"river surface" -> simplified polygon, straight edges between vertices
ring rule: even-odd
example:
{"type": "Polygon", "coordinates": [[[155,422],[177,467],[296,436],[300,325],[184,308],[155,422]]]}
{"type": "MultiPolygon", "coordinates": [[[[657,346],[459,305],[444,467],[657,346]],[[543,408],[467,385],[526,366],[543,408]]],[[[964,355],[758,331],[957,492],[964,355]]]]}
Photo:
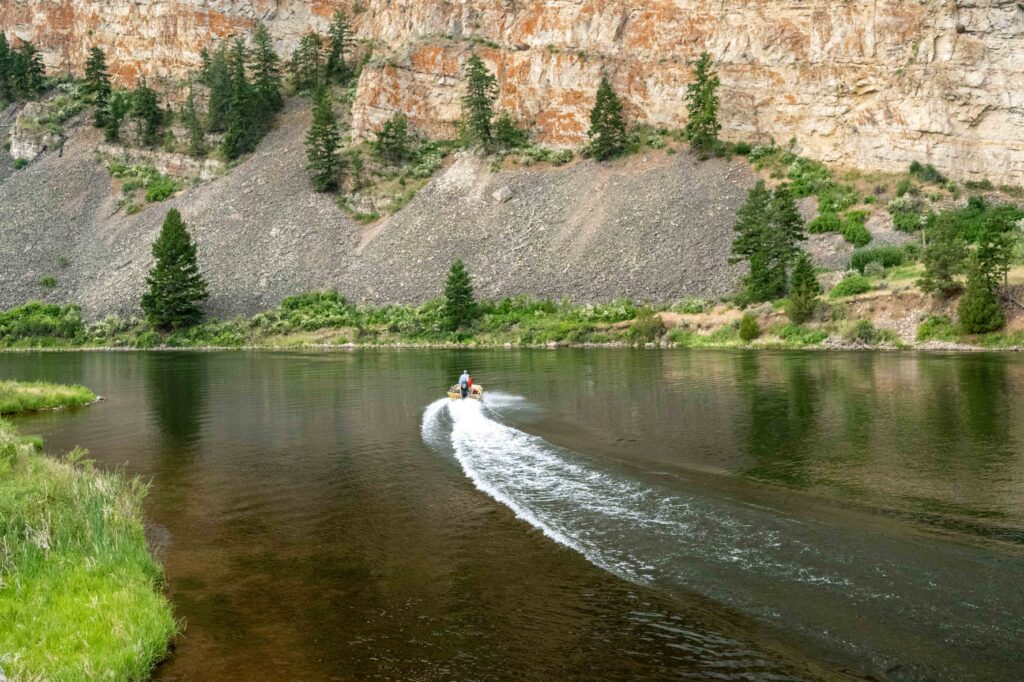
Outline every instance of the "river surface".
{"type": "Polygon", "coordinates": [[[1024,358],[1014,355],[659,351],[567,350],[1,354],[0,378],[83,383],[107,399],[88,408],[20,417],[22,431],[44,435],[51,453],[84,446],[100,464],[153,482],[146,506],[150,535],[168,574],[168,593],[185,628],[172,657],[155,672],[159,680],[491,680],[768,679],[1019,680],[1024,664],[1024,358]],[[444,389],[467,367],[487,392],[483,403],[443,400],[444,389]]]}

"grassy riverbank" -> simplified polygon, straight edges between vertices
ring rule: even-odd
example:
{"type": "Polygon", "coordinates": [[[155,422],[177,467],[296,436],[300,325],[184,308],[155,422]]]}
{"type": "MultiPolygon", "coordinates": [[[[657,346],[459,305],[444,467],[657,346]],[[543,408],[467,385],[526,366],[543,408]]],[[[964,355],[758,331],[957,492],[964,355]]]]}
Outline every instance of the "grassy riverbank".
{"type": "Polygon", "coordinates": [[[605,304],[582,305],[523,297],[479,302],[479,315],[469,328],[447,331],[441,299],[418,305],[364,306],[351,303],[336,292],[314,292],[286,298],[278,308],[250,317],[211,321],[177,332],[159,332],[140,320],[112,316],[88,325],[76,307],[33,303],[0,313],[0,348],[24,349],[287,348],[316,347],[516,347],[601,345],[730,348],[848,348],[852,347],[1017,349],[1024,346],[1024,317],[1009,309],[1007,329],[993,334],[971,335],[962,333],[950,319],[955,310],[955,300],[939,302],[915,289],[916,266],[903,266],[864,279],[854,295],[842,295],[843,283],[835,285],[841,292],[822,298],[813,320],[803,324],[791,324],[785,313],[785,300],[742,309],[731,303],[689,299],[669,305],[647,306],[625,299],[605,304]],[[744,314],[755,319],[757,336],[744,339],[739,327],[744,314]]]}
{"type": "Polygon", "coordinates": [[[86,387],[78,385],[60,385],[42,382],[28,382],[0,381],[0,415],[56,408],[86,405],[96,400],[96,395],[86,387]]]}
{"type": "MultiPolygon", "coordinates": [[[[21,436],[10,423],[0,419],[0,667],[11,680],[146,680],[153,665],[167,655],[169,643],[178,630],[169,604],[162,593],[163,572],[149,552],[142,525],[141,502],[147,488],[140,481],[95,471],[83,450],[75,450],[60,461],[40,454],[40,440],[21,436]]],[[[20,400],[14,382],[3,382],[10,404],[58,406],[81,404],[88,389],[28,383],[20,400]]]]}

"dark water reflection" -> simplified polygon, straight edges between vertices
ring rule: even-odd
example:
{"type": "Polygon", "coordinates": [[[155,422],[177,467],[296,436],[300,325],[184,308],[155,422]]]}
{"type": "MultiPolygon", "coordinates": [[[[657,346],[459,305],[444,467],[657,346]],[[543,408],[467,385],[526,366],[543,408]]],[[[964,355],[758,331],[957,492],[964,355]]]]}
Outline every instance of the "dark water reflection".
{"type": "MultiPolygon", "coordinates": [[[[1024,661],[1010,646],[1024,616],[1020,596],[1008,595],[985,649],[948,647],[930,625],[904,636],[865,619],[863,641],[845,648],[776,622],[743,602],[742,593],[768,604],[793,586],[735,579],[720,591],[700,589],[699,570],[690,589],[676,580],[637,585],[611,575],[549,539],[472,485],[456,460],[426,446],[420,431],[424,409],[467,365],[486,387],[526,399],[501,417],[508,424],[579,454],[597,472],[665,490],[784,515],[797,524],[832,524],[837,530],[836,550],[855,556],[860,532],[865,562],[883,555],[914,570],[969,583],[984,579],[988,597],[1019,583],[1024,535],[1024,452],[1022,434],[1024,363],[1012,356],[588,351],[429,352],[21,354],[0,356],[0,377],[84,382],[109,400],[85,410],[20,418],[24,430],[43,434],[53,450],[87,447],[100,462],[153,480],[147,508],[168,574],[170,596],[187,627],[175,655],[158,673],[159,679],[462,679],[774,679],[834,677],[841,667],[892,679],[940,677],[928,664],[945,648],[947,670],[975,670],[979,679],[994,679],[1024,661]]],[[[798,614],[809,622],[851,619],[825,599],[798,614]]],[[[897,581],[878,579],[885,592],[902,589],[897,581]]]]}

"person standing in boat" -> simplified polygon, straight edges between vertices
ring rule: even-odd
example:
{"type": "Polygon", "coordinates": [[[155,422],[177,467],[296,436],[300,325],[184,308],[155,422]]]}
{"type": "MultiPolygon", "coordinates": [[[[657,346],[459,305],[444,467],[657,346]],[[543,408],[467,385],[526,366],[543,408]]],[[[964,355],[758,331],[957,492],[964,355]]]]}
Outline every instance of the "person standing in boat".
{"type": "Polygon", "coordinates": [[[469,393],[471,382],[470,384],[471,380],[467,370],[464,370],[458,381],[458,385],[461,391],[462,398],[467,398],[469,393]]]}

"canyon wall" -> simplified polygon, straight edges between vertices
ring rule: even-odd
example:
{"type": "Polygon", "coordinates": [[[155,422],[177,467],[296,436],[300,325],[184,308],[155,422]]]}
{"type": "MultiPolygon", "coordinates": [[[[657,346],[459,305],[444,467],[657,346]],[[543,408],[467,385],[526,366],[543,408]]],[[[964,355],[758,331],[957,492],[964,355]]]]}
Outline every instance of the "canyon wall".
{"type": "Polygon", "coordinates": [[[864,169],[903,170],[912,159],[932,163],[954,177],[1024,185],[1024,5],[1014,0],[573,0],[361,0],[355,4],[328,0],[0,0],[0,23],[11,37],[37,41],[52,69],[80,71],[90,45],[105,46],[116,78],[129,84],[141,75],[172,85],[199,62],[199,50],[214,40],[246,29],[258,18],[268,23],[281,51],[288,54],[306,29],[323,30],[337,7],[353,13],[360,38],[373,41],[372,58],[361,75],[353,111],[355,133],[366,135],[396,110],[404,110],[419,129],[434,135],[450,134],[460,112],[461,63],[475,49],[499,75],[500,104],[531,124],[539,141],[549,144],[575,146],[585,142],[589,111],[600,75],[606,72],[624,99],[630,120],[678,128],[685,122],[685,92],[694,58],[705,49],[713,55],[720,71],[723,137],[755,141],[797,139],[797,151],[835,164],[864,169]]]}

